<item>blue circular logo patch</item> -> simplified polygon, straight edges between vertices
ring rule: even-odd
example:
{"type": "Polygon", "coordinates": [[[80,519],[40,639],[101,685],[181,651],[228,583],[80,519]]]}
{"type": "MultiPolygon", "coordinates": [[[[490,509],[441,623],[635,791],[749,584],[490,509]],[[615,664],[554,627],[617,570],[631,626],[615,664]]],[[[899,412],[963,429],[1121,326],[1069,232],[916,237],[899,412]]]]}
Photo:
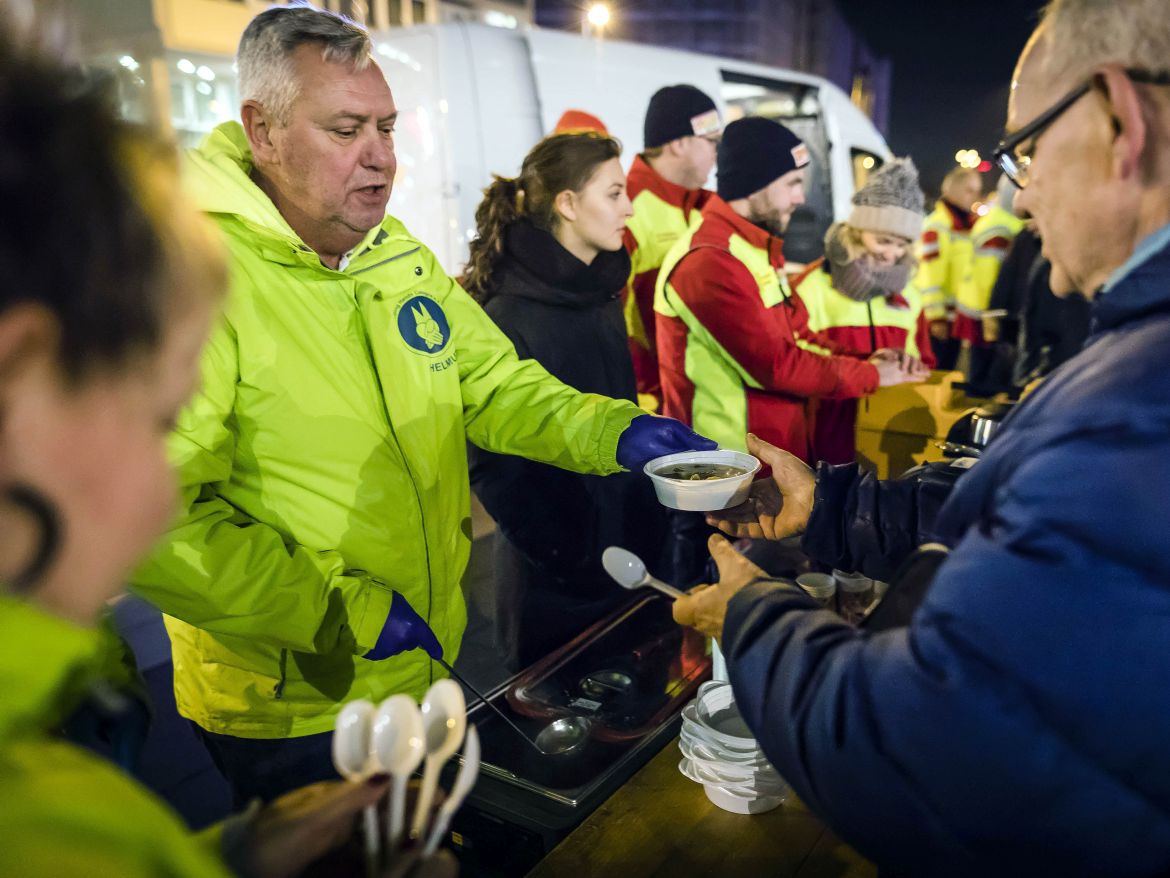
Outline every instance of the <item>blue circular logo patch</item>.
{"type": "Polygon", "coordinates": [[[445,347],[450,338],[450,327],[444,312],[434,300],[428,297],[419,295],[407,300],[398,311],[397,322],[401,336],[410,347],[424,354],[436,354],[445,347]]]}

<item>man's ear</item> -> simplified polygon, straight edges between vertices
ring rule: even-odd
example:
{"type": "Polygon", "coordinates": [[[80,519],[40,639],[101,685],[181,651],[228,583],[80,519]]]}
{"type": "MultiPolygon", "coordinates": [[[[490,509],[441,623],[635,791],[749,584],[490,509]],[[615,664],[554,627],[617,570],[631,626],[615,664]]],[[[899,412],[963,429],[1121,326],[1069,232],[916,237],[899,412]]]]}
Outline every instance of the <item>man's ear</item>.
{"type": "Polygon", "coordinates": [[[576,194],[570,190],[564,190],[558,193],[554,201],[554,207],[563,220],[570,223],[576,221],[576,194]]]}
{"type": "Polygon", "coordinates": [[[1147,123],[1144,117],[1142,103],[1137,88],[1119,65],[1108,65],[1100,72],[1104,81],[1115,131],[1112,148],[1113,152],[1113,168],[1115,176],[1128,180],[1141,172],[1141,163],[1147,140],[1147,123]]]}
{"type": "Polygon", "coordinates": [[[263,106],[255,101],[249,100],[244,102],[241,108],[241,119],[252,153],[254,162],[262,164],[272,164],[277,158],[276,149],[272,140],[272,134],[275,127],[274,121],[266,111],[263,106]]]}
{"type": "Polygon", "coordinates": [[[675,157],[685,157],[686,153],[686,147],[685,138],[676,138],[663,146],[663,150],[668,154],[675,157]]]}
{"type": "Polygon", "coordinates": [[[21,385],[23,377],[32,369],[50,367],[57,355],[60,334],[58,322],[49,310],[39,305],[29,303],[13,306],[0,314],[0,427],[9,408],[16,388],[21,385]]]}

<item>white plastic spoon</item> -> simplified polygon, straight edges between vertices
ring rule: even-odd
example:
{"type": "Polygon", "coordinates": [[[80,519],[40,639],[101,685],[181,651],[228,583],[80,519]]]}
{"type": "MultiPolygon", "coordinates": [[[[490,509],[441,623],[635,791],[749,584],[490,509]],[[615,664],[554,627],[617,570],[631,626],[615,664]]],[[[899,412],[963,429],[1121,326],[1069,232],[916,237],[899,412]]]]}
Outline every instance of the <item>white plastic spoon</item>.
{"type": "Polygon", "coordinates": [[[602,558],[603,567],[616,582],[624,588],[633,590],[642,587],[651,587],[674,599],[685,596],[684,592],[650,575],[643,561],[634,553],[619,547],[611,546],[604,550],[602,558]]]}
{"type": "Polygon", "coordinates": [[[474,785],[480,769],[480,744],[475,725],[470,725],[467,730],[463,751],[462,763],[449,794],[440,808],[422,855],[425,858],[432,855],[446,834],[452,817],[466,798],[474,785]]]}
{"type": "Polygon", "coordinates": [[[403,835],[406,788],[410,777],[425,757],[425,738],[422,717],[418,706],[412,698],[402,693],[385,699],[374,714],[372,726],[371,757],[379,768],[393,776],[387,813],[387,829],[388,849],[392,851],[400,844],[403,835]]]}
{"type": "MultiPolygon", "coordinates": [[[[332,753],[334,766],[342,777],[352,782],[363,782],[372,772],[370,764],[371,721],[375,711],[374,705],[366,699],[357,699],[346,704],[337,716],[332,744],[332,753]]],[[[376,806],[370,805],[364,811],[364,831],[366,875],[374,875],[378,867],[379,851],[379,835],[376,806]]]]}
{"type": "Polygon", "coordinates": [[[460,747],[466,728],[466,706],[461,688],[452,680],[447,678],[436,681],[427,692],[421,707],[427,753],[422,782],[410,832],[411,838],[419,838],[426,826],[442,766],[460,747]]]}

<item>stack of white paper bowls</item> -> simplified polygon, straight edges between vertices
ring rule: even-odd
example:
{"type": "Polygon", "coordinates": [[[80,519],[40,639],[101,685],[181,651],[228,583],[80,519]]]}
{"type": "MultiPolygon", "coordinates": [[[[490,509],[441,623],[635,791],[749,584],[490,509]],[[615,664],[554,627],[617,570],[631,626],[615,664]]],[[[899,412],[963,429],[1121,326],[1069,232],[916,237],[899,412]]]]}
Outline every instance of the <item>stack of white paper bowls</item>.
{"type": "Polygon", "coordinates": [[[683,775],[702,785],[709,800],[721,808],[735,813],[746,814],[760,813],[774,809],[784,801],[788,787],[767,760],[743,719],[735,703],[730,682],[711,681],[700,687],[697,698],[685,707],[679,746],[683,756],[678,768],[683,775]]]}

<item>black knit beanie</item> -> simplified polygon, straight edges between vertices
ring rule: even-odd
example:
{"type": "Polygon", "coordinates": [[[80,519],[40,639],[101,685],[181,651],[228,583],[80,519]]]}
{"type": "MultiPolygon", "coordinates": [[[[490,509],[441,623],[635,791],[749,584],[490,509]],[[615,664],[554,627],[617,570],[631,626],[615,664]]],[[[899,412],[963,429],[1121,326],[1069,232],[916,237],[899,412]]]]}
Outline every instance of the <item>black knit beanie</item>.
{"type": "Polygon", "coordinates": [[[650,100],[644,123],[644,149],[658,147],[683,137],[718,133],[723,127],[715,104],[711,98],[694,86],[681,84],[665,87],[656,92],[650,100]]]}
{"type": "Polygon", "coordinates": [[[766,187],[784,174],[809,164],[809,154],[806,146],[792,131],[777,122],[762,117],[754,116],[733,121],[726,127],[718,150],[717,169],[717,190],[720,197],[728,201],[746,197],[766,187]]]}

